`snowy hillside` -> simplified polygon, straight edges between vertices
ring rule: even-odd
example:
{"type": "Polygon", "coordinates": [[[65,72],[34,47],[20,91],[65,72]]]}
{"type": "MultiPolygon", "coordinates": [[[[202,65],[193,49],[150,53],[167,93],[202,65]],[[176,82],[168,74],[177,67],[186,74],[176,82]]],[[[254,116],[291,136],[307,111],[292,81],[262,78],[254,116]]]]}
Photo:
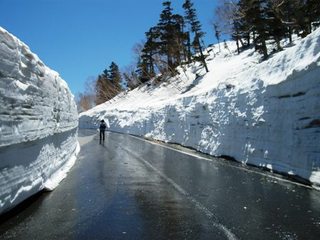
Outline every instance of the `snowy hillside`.
{"type": "Polygon", "coordinates": [[[57,73],[45,66],[36,55],[31,52],[28,47],[5,30],[0,27],[0,214],[19,203],[23,200],[42,189],[53,189],[63,178],[74,162],[79,149],[77,138],[78,115],[73,97],[66,84],[57,73]]]}
{"type": "Polygon", "coordinates": [[[208,63],[210,71],[207,75],[198,65],[191,65],[183,69],[179,68],[180,75],[157,86],[150,84],[121,95],[80,115],[80,128],[94,127],[101,118],[108,118],[111,125],[111,130],[143,136],[163,141],[177,143],[194,148],[202,152],[217,156],[229,156],[243,163],[251,164],[292,175],[299,176],[312,182],[315,187],[320,187],[320,28],[309,36],[302,40],[296,40],[295,45],[287,48],[283,51],[273,55],[266,61],[260,62],[260,56],[251,49],[244,51],[238,56],[235,52],[234,42],[228,42],[228,48],[221,47],[221,53],[218,52],[218,46],[208,49],[209,54],[208,63]]]}

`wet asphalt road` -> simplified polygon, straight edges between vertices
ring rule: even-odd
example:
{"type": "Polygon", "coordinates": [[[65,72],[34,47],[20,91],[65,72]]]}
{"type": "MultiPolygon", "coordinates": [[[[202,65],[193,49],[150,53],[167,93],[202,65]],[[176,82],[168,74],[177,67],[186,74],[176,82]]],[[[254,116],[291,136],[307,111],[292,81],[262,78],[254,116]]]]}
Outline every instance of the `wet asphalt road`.
{"type": "Polygon", "coordinates": [[[271,176],[253,168],[245,168],[235,163],[202,155],[194,156],[192,151],[186,150],[188,154],[130,136],[107,132],[105,145],[99,145],[97,132],[89,130],[80,130],[79,137],[82,148],[78,160],[66,179],[52,192],[39,194],[19,207],[0,218],[0,239],[152,239],[294,239],[320,239],[320,192],[271,176]]]}

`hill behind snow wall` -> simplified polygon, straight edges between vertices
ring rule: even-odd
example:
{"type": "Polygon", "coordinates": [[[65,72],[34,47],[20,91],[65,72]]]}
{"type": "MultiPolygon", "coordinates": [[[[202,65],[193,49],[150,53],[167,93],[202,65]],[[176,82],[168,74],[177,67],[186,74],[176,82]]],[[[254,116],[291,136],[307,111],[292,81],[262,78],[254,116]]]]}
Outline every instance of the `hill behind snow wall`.
{"type": "Polygon", "coordinates": [[[301,177],[309,181],[316,187],[320,187],[320,28],[306,38],[296,41],[296,45],[287,48],[283,51],[273,55],[266,61],[259,63],[259,56],[251,49],[245,51],[239,55],[211,51],[208,61],[210,72],[206,74],[198,71],[196,66],[189,66],[188,70],[181,73],[178,77],[155,88],[148,86],[141,87],[98,106],[80,115],[80,127],[90,127],[101,118],[109,118],[111,130],[143,136],[163,141],[181,144],[215,156],[230,156],[238,161],[295,176],[301,177]]]}
{"type": "Polygon", "coordinates": [[[78,115],[73,97],[66,83],[60,78],[58,74],[44,65],[36,55],[32,53],[28,47],[15,37],[0,27],[0,214],[6,211],[32,195],[43,189],[53,190],[64,177],[66,173],[74,163],[79,147],[77,140],[78,115]]]}

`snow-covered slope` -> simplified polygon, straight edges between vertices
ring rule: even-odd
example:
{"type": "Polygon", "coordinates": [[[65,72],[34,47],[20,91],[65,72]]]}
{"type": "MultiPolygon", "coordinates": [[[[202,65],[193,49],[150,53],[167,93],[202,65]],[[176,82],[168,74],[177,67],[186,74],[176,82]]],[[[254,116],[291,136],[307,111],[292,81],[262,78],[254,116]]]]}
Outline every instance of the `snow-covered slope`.
{"type": "Polygon", "coordinates": [[[255,53],[253,49],[246,50],[239,55],[235,55],[235,47],[233,42],[228,42],[228,48],[224,47],[219,54],[217,46],[209,49],[210,55],[208,62],[210,71],[207,75],[197,64],[180,69],[180,75],[163,83],[159,86],[147,85],[121,95],[80,115],[80,128],[93,127],[100,118],[108,118],[111,125],[111,130],[144,136],[164,141],[178,143],[215,156],[230,156],[241,162],[263,167],[288,174],[299,176],[312,182],[316,188],[320,186],[320,28],[304,39],[296,41],[295,45],[287,48],[281,52],[273,55],[266,61],[259,62],[260,56],[255,53]]]}
{"type": "Polygon", "coordinates": [[[31,52],[29,48],[15,37],[0,27],[0,214],[14,206],[33,194],[43,189],[53,189],[64,177],[66,173],[74,163],[79,147],[77,140],[78,115],[73,97],[66,83],[60,78],[58,74],[44,65],[35,54],[31,52]]]}

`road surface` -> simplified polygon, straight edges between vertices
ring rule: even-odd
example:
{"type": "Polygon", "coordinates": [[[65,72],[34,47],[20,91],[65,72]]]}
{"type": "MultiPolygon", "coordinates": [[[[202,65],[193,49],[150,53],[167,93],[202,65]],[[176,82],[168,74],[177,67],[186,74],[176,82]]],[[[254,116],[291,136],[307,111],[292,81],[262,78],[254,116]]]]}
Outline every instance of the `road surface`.
{"type": "Polygon", "coordinates": [[[190,150],[174,149],[168,146],[145,141],[136,137],[107,132],[105,145],[100,145],[97,132],[90,130],[80,130],[79,139],[82,148],[78,160],[64,181],[52,192],[39,194],[4,216],[0,220],[0,239],[134,239],[244,239],[320,239],[320,192],[290,182],[274,175],[270,176],[264,172],[228,161],[197,154],[190,150]]]}

